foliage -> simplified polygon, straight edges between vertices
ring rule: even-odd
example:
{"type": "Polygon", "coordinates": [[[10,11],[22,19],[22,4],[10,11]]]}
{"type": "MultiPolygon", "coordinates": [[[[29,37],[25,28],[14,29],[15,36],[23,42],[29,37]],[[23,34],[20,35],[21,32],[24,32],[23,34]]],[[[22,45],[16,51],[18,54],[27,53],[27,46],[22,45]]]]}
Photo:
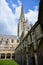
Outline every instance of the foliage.
{"type": "Polygon", "coordinates": [[[19,65],[13,60],[0,60],[0,65],[19,65]]]}

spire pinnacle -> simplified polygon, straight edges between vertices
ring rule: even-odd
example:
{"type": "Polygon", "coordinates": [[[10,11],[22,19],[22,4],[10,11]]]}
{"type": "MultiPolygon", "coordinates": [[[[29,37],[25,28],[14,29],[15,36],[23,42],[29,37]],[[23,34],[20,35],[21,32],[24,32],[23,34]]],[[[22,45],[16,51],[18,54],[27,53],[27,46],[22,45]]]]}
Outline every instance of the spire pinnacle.
{"type": "Polygon", "coordinates": [[[24,13],[23,8],[23,4],[21,7],[21,13],[24,13]]]}
{"type": "Polygon", "coordinates": [[[22,4],[21,9],[21,13],[20,18],[25,18],[24,14],[24,10],[22,9],[24,9],[22,4]]]}

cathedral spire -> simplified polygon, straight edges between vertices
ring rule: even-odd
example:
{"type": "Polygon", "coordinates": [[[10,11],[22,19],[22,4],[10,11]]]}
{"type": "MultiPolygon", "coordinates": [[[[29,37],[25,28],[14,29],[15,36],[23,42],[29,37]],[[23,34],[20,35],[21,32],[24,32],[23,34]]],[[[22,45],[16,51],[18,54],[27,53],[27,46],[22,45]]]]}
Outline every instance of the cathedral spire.
{"type": "Polygon", "coordinates": [[[23,5],[21,7],[21,15],[24,14],[23,5]]]}
{"type": "Polygon", "coordinates": [[[28,28],[28,21],[25,20],[24,9],[23,8],[23,4],[21,7],[21,12],[19,21],[18,28],[18,33],[19,39],[23,33],[23,35],[27,34],[27,33],[30,28],[29,26],[28,28]]]}
{"type": "Polygon", "coordinates": [[[21,8],[21,12],[20,17],[21,21],[23,19],[25,19],[24,13],[24,9],[22,4],[21,8]]]}

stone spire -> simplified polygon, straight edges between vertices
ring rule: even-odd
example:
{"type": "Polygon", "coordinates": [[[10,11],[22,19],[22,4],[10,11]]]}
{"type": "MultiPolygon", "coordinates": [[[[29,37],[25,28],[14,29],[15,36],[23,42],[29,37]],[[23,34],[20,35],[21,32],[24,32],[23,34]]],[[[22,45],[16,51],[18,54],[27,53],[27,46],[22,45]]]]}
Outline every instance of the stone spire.
{"type": "Polygon", "coordinates": [[[25,18],[24,14],[23,5],[21,7],[21,12],[18,25],[18,36],[20,37],[22,33],[24,30],[24,26],[25,18]]]}
{"type": "Polygon", "coordinates": [[[20,16],[21,22],[24,21],[25,21],[24,11],[23,4],[21,7],[21,12],[20,16]]]}
{"type": "Polygon", "coordinates": [[[27,34],[28,30],[29,30],[30,26],[28,28],[28,21],[25,20],[24,9],[23,11],[23,6],[22,4],[21,11],[21,12],[18,25],[18,37],[20,38],[22,35],[23,33],[24,35],[27,34]]]}

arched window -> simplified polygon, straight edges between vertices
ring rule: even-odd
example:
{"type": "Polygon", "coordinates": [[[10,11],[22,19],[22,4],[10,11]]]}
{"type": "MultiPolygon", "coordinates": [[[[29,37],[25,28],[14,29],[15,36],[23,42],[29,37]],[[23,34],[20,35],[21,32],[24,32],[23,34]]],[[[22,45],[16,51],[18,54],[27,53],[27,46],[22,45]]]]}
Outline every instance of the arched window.
{"type": "Polygon", "coordinates": [[[11,42],[14,43],[14,40],[12,38],[11,42]]]}

